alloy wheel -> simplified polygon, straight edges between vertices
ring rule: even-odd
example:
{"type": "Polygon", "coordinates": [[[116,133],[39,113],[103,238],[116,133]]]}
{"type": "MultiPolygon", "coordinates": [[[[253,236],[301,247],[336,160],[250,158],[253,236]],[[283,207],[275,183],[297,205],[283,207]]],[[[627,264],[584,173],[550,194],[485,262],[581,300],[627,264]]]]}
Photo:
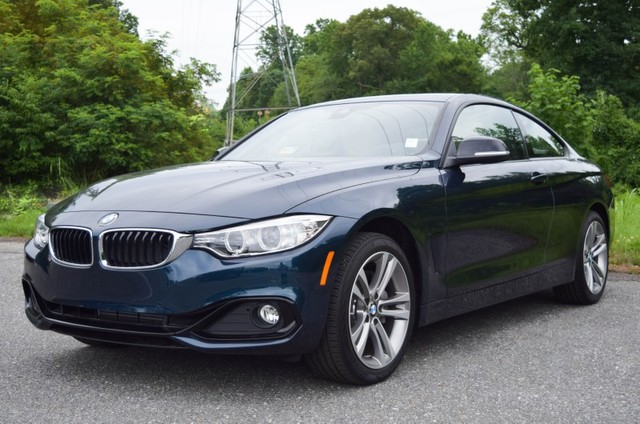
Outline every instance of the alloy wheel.
{"type": "Polygon", "coordinates": [[[602,289],[606,280],[608,265],[608,252],[607,239],[603,226],[597,221],[592,221],[588,228],[585,236],[583,250],[583,265],[585,281],[590,292],[597,295],[602,289]]]}
{"type": "Polygon", "coordinates": [[[359,360],[366,366],[373,369],[380,369],[389,364],[397,355],[404,343],[408,329],[411,313],[411,295],[407,275],[400,261],[392,253],[382,251],[373,254],[366,260],[359,270],[352,287],[349,305],[349,324],[352,347],[359,360]]]}

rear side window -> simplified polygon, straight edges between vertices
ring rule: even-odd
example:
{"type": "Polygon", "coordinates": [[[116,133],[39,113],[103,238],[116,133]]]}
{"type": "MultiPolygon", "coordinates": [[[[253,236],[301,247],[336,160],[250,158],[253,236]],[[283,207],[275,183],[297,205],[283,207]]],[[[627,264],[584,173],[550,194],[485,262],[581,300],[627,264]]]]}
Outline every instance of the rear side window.
{"type": "Polygon", "coordinates": [[[528,153],[530,158],[547,157],[557,157],[564,156],[564,146],[556,137],[540,125],[526,116],[516,113],[517,120],[521,127],[523,132],[528,153]]]}
{"type": "Polygon", "coordinates": [[[483,136],[496,138],[502,140],[510,152],[510,159],[513,160],[525,159],[524,145],[521,132],[511,111],[501,107],[489,105],[473,105],[465,108],[460,114],[453,129],[452,140],[457,149],[460,142],[464,139],[473,136],[483,136]]]}

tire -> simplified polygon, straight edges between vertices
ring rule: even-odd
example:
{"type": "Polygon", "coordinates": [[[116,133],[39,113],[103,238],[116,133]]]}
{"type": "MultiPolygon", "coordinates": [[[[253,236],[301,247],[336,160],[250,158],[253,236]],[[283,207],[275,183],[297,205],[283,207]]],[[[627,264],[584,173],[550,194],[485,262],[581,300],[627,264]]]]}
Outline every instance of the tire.
{"type": "Polygon", "coordinates": [[[415,293],[411,269],[405,254],[397,243],[388,237],[377,233],[360,233],[348,244],[335,272],[326,327],[320,345],[316,351],[306,357],[307,362],[315,373],[323,378],[356,385],[367,385],[382,381],[391,375],[401,362],[408,341],[411,335],[415,318],[415,293]]]}
{"type": "Polygon", "coordinates": [[[602,219],[596,212],[591,211],[587,217],[582,227],[580,243],[580,250],[576,260],[576,274],[574,282],[553,288],[555,295],[562,301],[567,303],[587,305],[597,303],[602,296],[606,283],[608,272],[609,239],[607,231],[602,219]]]}
{"type": "Polygon", "coordinates": [[[95,340],[82,337],[75,337],[74,335],[74,339],[84,344],[92,347],[103,348],[120,348],[125,347],[125,345],[116,343],[113,343],[95,340]]]}

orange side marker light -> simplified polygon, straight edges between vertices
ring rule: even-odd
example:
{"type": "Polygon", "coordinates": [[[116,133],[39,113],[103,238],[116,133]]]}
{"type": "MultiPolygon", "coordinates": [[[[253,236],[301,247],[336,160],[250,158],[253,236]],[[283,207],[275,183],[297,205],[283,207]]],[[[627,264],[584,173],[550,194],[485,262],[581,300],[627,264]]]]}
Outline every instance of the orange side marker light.
{"type": "Polygon", "coordinates": [[[322,273],[320,282],[320,286],[325,286],[328,275],[331,265],[335,252],[333,251],[329,251],[326,258],[322,273]]]}

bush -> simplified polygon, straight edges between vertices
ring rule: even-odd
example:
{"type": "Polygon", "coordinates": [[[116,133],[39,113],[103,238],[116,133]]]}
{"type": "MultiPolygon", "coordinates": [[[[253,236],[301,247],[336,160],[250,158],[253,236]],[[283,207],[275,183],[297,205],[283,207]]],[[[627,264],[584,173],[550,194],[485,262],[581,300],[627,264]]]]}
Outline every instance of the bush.
{"type": "Polygon", "coordinates": [[[26,186],[9,186],[1,190],[0,195],[0,214],[5,215],[18,215],[27,211],[44,209],[47,203],[46,197],[39,193],[35,185],[31,184],[26,186]]]}
{"type": "Polygon", "coordinates": [[[19,1],[0,0],[1,22],[0,36],[0,183],[35,181],[44,186],[59,185],[61,181],[92,181],[111,175],[183,162],[202,160],[210,156],[216,147],[206,128],[207,113],[201,95],[203,85],[219,79],[215,66],[196,61],[174,70],[172,54],[165,53],[166,40],[162,37],[142,42],[121,19],[115,2],[96,2],[87,0],[19,1]]]}
{"type": "Polygon", "coordinates": [[[592,152],[592,159],[602,166],[615,184],[633,188],[640,187],[640,124],[627,116],[621,101],[617,97],[599,92],[592,105],[593,122],[592,137],[591,143],[593,147],[592,152]]]}

